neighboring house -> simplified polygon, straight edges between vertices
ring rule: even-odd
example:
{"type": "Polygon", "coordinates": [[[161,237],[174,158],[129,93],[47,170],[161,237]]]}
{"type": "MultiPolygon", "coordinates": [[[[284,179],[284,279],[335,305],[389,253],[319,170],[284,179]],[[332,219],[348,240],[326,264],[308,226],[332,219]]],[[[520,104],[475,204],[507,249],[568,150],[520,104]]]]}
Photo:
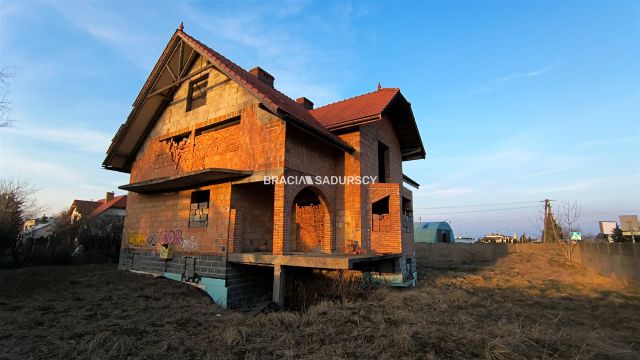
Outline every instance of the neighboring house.
{"type": "Polygon", "coordinates": [[[46,216],[46,215],[41,216],[43,217],[37,218],[27,219],[24,221],[22,231],[26,231],[31,229],[35,226],[41,224],[45,224],[53,221],[55,219],[46,216]]]}
{"type": "Polygon", "coordinates": [[[441,222],[418,222],[414,223],[415,243],[455,243],[455,237],[449,223],[443,221],[441,222]]]}
{"type": "Polygon", "coordinates": [[[88,200],[74,200],[71,205],[67,213],[71,224],[76,223],[83,219],[100,215],[117,216],[124,217],[126,212],[126,206],[127,196],[125,195],[115,197],[114,192],[107,192],[105,198],[96,201],[88,200]]]}
{"type": "Polygon", "coordinates": [[[598,234],[598,238],[605,238],[609,242],[613,242],[613,235],[614,229],[619,225],[614,221],[598,221],[599,225],[600,233],[598,234]]]}
{"type": "Polygon", "coordinates": [[[410,104],[398,89],[386,88],[314,109],[311,100],[302,97],[294,101],[274,88],[274,77],[258,66],[248,72],[184,32],[181,27],[173,35],[134,103],[132,112],[114,137],[103,165],[106,169],[130,173],[130,183],[119,188],[130,191],[119,268],[157,273],[169,278],[194,284],[205,290],[220,305],[232,308],[243,307],[267,295],[280,304],[284,303],[287,274],[304,268],[363,272],[399,284],[415,284],[415,255],[412,222],[412,193],[402,183],[419,186],[402,173],[402,162],[426,157],[410,104]],[[351,178],[345,176],[378,177],[373,181],[351,178]],[[333,185],[331,176],[342,176],[333,185]]]}
{"type": "Polygon", "coordinates": [[[46,216],[41,217],[43,218],[28,219],[24,222],[23,226],[23,230],[19,234],[20,239],[25,240],[30,240],[47,239],[54,234],[54,219],[46,216]]]}
{"type": "Polygon", "coordinates": [[[68,244],[73,244],[83,241],[78,237],[87,232],[82,232],[87,229],[88,225],[92,225],[100,235],[109,238],[114,237],[121,238],[120,230],[126,214],[127,199],[127,195],[114,196],[114,192],[107,192],[105,198],[96,201],[88,200],[74,200],[67,212],[68,222],[60,226],[56,233],[56,238],[68,244]],[[120,225],[118,229],[111,235],[111,224],[120,225]]]}

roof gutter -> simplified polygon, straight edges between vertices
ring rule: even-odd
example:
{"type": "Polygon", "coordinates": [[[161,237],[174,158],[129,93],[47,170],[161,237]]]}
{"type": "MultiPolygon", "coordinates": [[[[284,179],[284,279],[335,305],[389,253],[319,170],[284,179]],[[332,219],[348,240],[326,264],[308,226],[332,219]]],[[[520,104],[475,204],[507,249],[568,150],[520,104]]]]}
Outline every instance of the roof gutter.
{"type": "Polygon", "coordinates": [[[415,181],[406,175],[404,174],[402,174],[403,178],[403,181],[408,184],[414,187],[414,188],[419,189],[420,184],[415,181]]]}
{"type": "Polygon", "coordinates": [[[377,121],[382,119],[382,114],[380,113],[378,114],[372,115],[365,117],[363,117],[345,122],[339,123],[338,125],[332,126],[327,126],[327,129],[331,131],[339,130],[345,128],[350,127],[357,124],[357,125],[364,124],[370,122],[377,121]]]}

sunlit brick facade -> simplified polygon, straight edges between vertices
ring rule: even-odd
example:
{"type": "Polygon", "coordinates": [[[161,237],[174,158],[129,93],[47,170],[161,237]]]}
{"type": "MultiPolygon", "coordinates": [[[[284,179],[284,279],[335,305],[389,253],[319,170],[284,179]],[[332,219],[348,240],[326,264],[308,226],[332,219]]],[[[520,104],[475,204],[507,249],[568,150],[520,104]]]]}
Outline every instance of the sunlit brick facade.
{"type": "Polygon", "coordinates": [[[260,68],[246,71],[178,29],[170,41],[136,101],[132,113],[116,135],[103,165],[108,169],[130,173],[130,183],[122,188],[130,191],[124,230],[120,268],[156,273],[201,287],[219,303],[229,307],[246,307],[266,295],[282,305],[285,297],[284,273],[302,267],[364,272],[368,274],[398,274],[393,280],[405,284],[415,280],[415,260],[411,221],[412,195],[402,184],[409,180],[402,172],[402,161],[423,158],[425,154],[410,106],[398,89],[385,89],[315,109],[308,99],[291,100],[273,87],[274,78],[260,68]],[[265,184],[264,178],[359,176],[378,177],[374,184],[265,184]]]}

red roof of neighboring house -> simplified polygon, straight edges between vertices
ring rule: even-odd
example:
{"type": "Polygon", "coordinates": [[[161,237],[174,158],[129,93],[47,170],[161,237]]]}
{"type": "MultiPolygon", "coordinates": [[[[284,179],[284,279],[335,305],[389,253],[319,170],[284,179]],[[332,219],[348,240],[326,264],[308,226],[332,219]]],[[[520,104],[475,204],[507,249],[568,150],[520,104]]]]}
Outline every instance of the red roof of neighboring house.
{"type": "Polygon", "coordinates": [[[387,107],[399,92],[399,88],[383,88],[376,91],[347,99],[330,104],[311,110],[310,113],[321,123],[327,128],[331,128],[359,120],[379,116],[387,107]]]}
{"type": "Polygon", "coordinates": [[[88,218],[92,218],[99,215],[112,208],[121,209],[125,209],[127,201],[127,195],[115,196],[112,200],[106,202],[102,200],[103,203],[100,206],[96,208],[89,214],[88,218]]]}
{"type": "Polygon", "coordinates": [[[70,208],[69,213],[71,213],[73,208],[75,207],[78,212],[83,216],[87,215],[100,206],[101,206],[104,201],[103,200],[95,201],[79,200],[75,199],[72,203],[72,204],[70,208]]]}

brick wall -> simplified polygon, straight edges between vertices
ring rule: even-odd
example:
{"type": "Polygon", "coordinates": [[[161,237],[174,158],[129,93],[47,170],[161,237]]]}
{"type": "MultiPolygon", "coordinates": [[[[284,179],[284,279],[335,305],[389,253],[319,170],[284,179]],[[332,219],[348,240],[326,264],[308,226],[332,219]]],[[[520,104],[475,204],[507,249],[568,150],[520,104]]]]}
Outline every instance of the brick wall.
{"type": "MultiPolygon", "coordinates": [[[[259,107],[259,102],[245,91],[242,87],[226,78],[223,74],[212,69],[207,71],[209,88],[206,105],[186,112],[186,98],[188,91],[188,81],[181,85],[172,102],[160,117],[136,157],[131,174],[131,183],[179,174],[188,171],[212,167],[259,171],[284,168],[285,122],[259,107]],[[240,123],[198,135],[200,129],[226,121],[240,115],[240,123]],[[186,134],[184,139],[173,141],[172,136],[186,134]]],[[[210,190],[209,223],[207,227],[195,229],[188,226],[191,190],[163,194],[143,195],[130,193],[122,245],[153,252],[163,234],[179,234],[180,239],[176,245],[176,252],[188,254],[221,254],[226,252],[229,227],[231,187],[229,183],[203,187],[199,190],[210,190]]],[[[261,217],[256,230],[245,234],[237,234],[241,239],[243,235],[251,242],[259,243],[265,236],[256,232],[269,230],[260,224],[269,222],[268,217],[261,217]]],[[[193,72],[205,64],[199,63],[194,67],[193,72]]],[[[264,198],[259,198],[265,204],[268,200],[264,198]]]]}
{"type": "MultiPolygon", "coordinates": [[[[362,230],[364,225],[368,222],[368,214],[362,210],[366,200],[366,188],[360,185],[351,184],[347,184],[338,191],[338,203],[341,204],[336,215],[337,219],[337,224],[336,243],[338,248],[345,252],[351,252],[353,248],[354,243],[363,248],[368,248],[369,246],[362,230]]],[[[345,175],[360,175],[360,171],[361,143],[359,130],[339,135],[341,139],[351,145],[356,150],[351,154],[345,154],[343,163],[345,175]]]]}
{"type": "Polygon", "coordinates": [[[295,244],[295,251],[310,252],[315,251],[320,252],[322,248],[324,236],[324,229],[325,223],[328,219],[325,220],[324,212],[321,205],[312,205],[308,206],[294,206],[295,224],[296,228],[292,230],[296,233],[295,244]]]}
{"type": "Polygon", "coordinates": [[[339,159],[341,159],[343,153],[310,135],[299,130],[293,126],[287,124],[286,133],[286,143],[285,166],[288,169],[294,170],[301,174],[326,176],[335,175],[342,175],[343,171],[339,159]]]}
{"type": "Polygon", "coordinates": [[[189,227],[189,219],[192,190],[160,194],[146,195],[131,193],[129,195],[125,220],[122,246],[151,251],[156,251],[164,241],[173,244],[176,252],[191,254],[195,253],[218,254],[226,253],[229,222],[229,207],[231,186],[227,183],[199,188],[198,190],[210,190],[210,196],[208,214],[208,227],[194,228],[189,227]]]}
{"type": "Polygon", "coordinates": [[[239,252],[250,252],[254,251],[271,252],[273,247],[272,238],[273,240],[274,189],[273,185],[265,185],[261,183],[249,183],[249,184],[232,185],[231,204],[231,208],[235,210],[236,214],[236,220],[239,214],[242,218],[240,226],[236,227],[237,231],[233,236],[239,241],[238,246],[234,251],[239,252]]]}
{"type": "Polygon", "coordinates": [[[400,199],[400,185],[392,183],[377,183],[368,185],[369,193],[369,202],[367,208],[368,214],[372,213],[372,205],[377,201],[387,197],[389,198],[389,213],[381,217],[377,215],[372,214],[372,222],[369,227],[369,231],[371,239],[371,250],[375,253],[398,253],[403,252],[401,237],[401,222],[400,199]]]}
{"type": "Polygon", "coordinates": [[[402,184],[402,160],[400,146],[393,126],[387,118],[383,120],[361,125],[361,156],[360,158],[362,175],[374,176],[378,176],[378,141],[384,143],[389,149],[389,160],[390,182],[402,184]]]}
{"type": "Polygon", "coordinates": [[[227,287],[228,291],[227,298],[227,307],[233,309],[249,309],[260,302],[271,300],[273,287],[273,268],[267,267],[253,266],[234,264],[230,263],[227,269],[227,287]]]}
{"type": "Polygon", "coordinates": [[[136,156],[131,173],[131,182],[138,182],[206,168],[223,168],[258,171],[284,167],[284,153],[285,123],[277,117],[259,108],[259,102],[239,85],[231,81],[222,74],[213,69],[203,72],[209,74],[208,83],[211,88],[207,93],[206,105],[186,112],[186,98],[189,85],[187,81],[181,85],[171,103],[159,118],[136,156]],[[199,134],[200,130],[209,128],[240,116],[240,123],[199,134]]]}
{"type": "MultiPolygon", "coordinates": [[[[412,192],[408,189],[403,186],[400,187],[401,201],[401,206],[403,198],[405,202],[403,211],[406,210],[411,212],[411,217],[401,218],[401,221],[406,221],[408,226],[406,228],[401,226],[401,231],[402,245],[403,253],[410,255],[415,253],[415,240],[414,235],[413,216],[413,205],[412,192]]],[[[402,213],[400,217],[404,216],[402,213]]]]}

